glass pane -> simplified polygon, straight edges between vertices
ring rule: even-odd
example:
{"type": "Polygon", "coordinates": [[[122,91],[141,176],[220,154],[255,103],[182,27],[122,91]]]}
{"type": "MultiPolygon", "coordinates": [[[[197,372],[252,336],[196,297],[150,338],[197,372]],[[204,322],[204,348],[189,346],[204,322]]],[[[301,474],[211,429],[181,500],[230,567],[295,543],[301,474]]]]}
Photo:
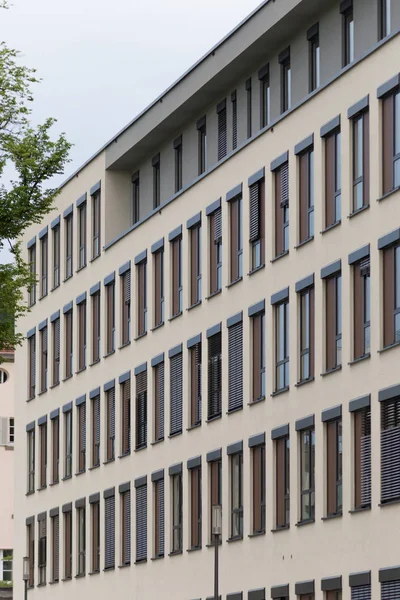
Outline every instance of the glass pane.
{"type": "Polygon", "coordinates": [[[308,219],[309,235],[311,238],[314,234],[314,210],[311,210],[308,215],[308,219]]]}
{"type": "Polygon", "coordinates": [[[337,424],[337,441],[338,455],[338,459],[337,474],[338,480],[342,480],[342,423],[340,420],[337,424]]]}
{"type": "Polygon", "coordinates": [[[316,83],[316,87],[320,87],[320,49],[319,45],[318,45],[315,50],[315,71],[316,83]]]}
{"type": "Polygon", "coordinates": [[[349,60],[351,63],[354,59],[354,21],[352,16],[351,19],[349,23],[349,32],[348,30],[349,39],[348,37],[349,43],[349,60]]]}
{"type": "Polygon", "coordinates": [[[257,241],[253,243],[252,250],[252,268],[254,269],[258,268],[261,264],[261,254],[260,249],[261,251],[261,245],[259,240],[257,240],[257,241]]]}
{"type": "Polygon", "coordinates": [[[341,189],[341,134],[337,132],[336,137],[336,146],[335,167],[336,171],[335,176],[336,191],[340,191],[341,189]]]}
{"type": "Polygon", "coordinates": [[[335,222],[336,222],[340,221],[341,217],[341,194],[337,194],[335,198],[335,222]]]}
{"type": "Polygon", "coordinates": [[[309,348],[309,291],[301,296],[301,350],[303,351],[309,348]]]}
{"type": "Polygon", "coordinates": [[[304,431],[301,435],[301,487],[302,491],[308,490],[310,487],[310,431],[304,431]]]}
{"type": "Polygon", "coordinates": [[[389,35],[391,30],[391,0],[384,0],[385,4],[385,8],[386,24],[385,22],[386,28],[386,35],[389,35]]]}
{"type": "Polygon", "coordinates": [[[309,354],[307,353],[301,356],[301,380],[305,380],[309,378],[310,377],[309,362],[309,354]]]}
{"type": "Polygon", "coordinates": [[[289,385],[289,361],[287,361],[284,365],[284,387],[285,387],[289,385]]]}
{"type": "Polygon", "coordinates": [[[364,278],[364,293],[365,307],[365,311],[364,322],[366,323],[370,321],[370,277],[369,275],[365,277],[364,278]]]}
{"type": "Polygon", "coordinates": [[[309,199],[308,206],[309,208],[314,206],[314,151],[309,152],[309,199]]]}
{"type": "Polygon", "coordinates": [[[363,182],[361,181],[355,185],[353,189],[353,194],[354,210],[357,210],[363,207],[363,182]]]}
{"type": "Polygon", "coordinates": [[[289,109],[291,106],[291,71],[290,66],[287,71],[287,108],[289,109]]]}
{"type": "Polygon", "coordinates": [[[400,185],[400,158],[394,162],[394,187],[399,187],[400,185]]]}
{"type": "Polygon", "coordinates": [[[289,227],[288,225],[284,227],[284,251],[286,252],[289,248],[289,227]]]}
{"type": "Polygon", "coordinates": [[[400,313],[397,313],[395,316],[395,342],[396,342],[400,341],[400,313]]]}
{"type": "Polygon", "coordinates": [[[395,149],[395,155],[396,155],[400,153],[400,93],[395,94],[395,119],[394,117],[395,125],[395,145],[394,143],[395,149]]]}
{"type": "Polygon", "coordinates": [[[338,335],[342,333],[342,305],[341,301],[342,293],[342,279],[340,275],[336,280],[336,317],[337,321],[336,326],[336,334],[338,335]]]}
{"type": "Polygon", "coordinates": [[[338,366],[342,364],[342,341],[341,336],[340,338],[336,340],[336,366],[338,366]]]}
{"type": "Polygon", "coordinates": [[[284,359],[285,336],[284,325],[284,304],[282,304],[277,307],[277,361],[280,361],[284,359]]]}
{"type": "Polygon", "coordinates": [[[353,144],[354,156],[353,158],[354,172],[353,176],[355,180],[363,176],[363,116],[354,122],[353,133],[353,144]]]}
{"type": "Polygon", "coordinates": [[[400,308],[400,247],[397,247],[395,251],[395,287],[396,285],[395,294],[395,308],[400,308]]]}
{"type": "Polygon", "coordinates": [[[370,326],[366,326],[364,330],[364,353],[366,354],[370,353],[370,326]]]}
{"type": "Polygon", "coordinates": [[[284,387],[284,365],[281,365],[277,367],[276,372],[276,387],[278,391],[284,387]]]}
{"type": "Polygon", "coordinates": [[[307,520],[311,518],[310,503],[310,494],[307,493],[302,495],[301,500],[302,505],[301,508],[301,516],[302,520],[307,520]]]}

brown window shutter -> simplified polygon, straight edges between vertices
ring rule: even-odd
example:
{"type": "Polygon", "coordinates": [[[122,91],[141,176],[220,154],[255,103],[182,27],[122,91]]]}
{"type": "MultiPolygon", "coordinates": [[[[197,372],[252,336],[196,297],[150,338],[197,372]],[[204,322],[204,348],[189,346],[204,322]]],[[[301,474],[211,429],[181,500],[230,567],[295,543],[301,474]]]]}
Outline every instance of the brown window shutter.
{"type": "Polygon", "coordinates": [[[137,303],[138,311],[138,336],[144,333],[144,313],[143,315],[144,307],[144,275],[143,264],[139,264],[137,268],[138,282],[138,296],[137,300],[138,304],[137,303]]]}
{"type": "Polygon", "coordinates": [[[335,143],[336,135],[335,133],[325,138],[325,227],[328,227],[334,224],[335,220],[335,143]]]}
{"type": "Polygon", "coordinates": [[[354,343],[354,358],[356,359],[364,355],[364,279],[361,275],[360,263],[354,265],[354,343]]]}
{"type": "Polygon", "coordinates": [[[98,572],[100,568],[99,559],[99,503],[93,503],[92,506],[92,568],[93,572],[98,572]]]}
{"type": "Polygon", "coordinates": [[[299,195],[300,202],[299,207],[300,243],[304,241],[309,237],[308,224],[308,207],[309,187],[310,183],[309,180],[309,153],[307,152],[299,156],[299,174],[300,178],[299,195]]]}
{"type": "Polygon", "coordinates": [[[238,237],[239,229],[239,201],[233,201],[230,208],[231,228],[231,233],[230,231],[231,238],[230,240],[231,244],[230,248],[231,250],[230,254],[231,272],[231,283],[237,280],[239,276],[238,267],[238,253],[239,241],[238,237]]]}
{"type": "Polygon", "coordinates": [[[370,201],[370,145],[369,134],[370,136],[369,127],[369,113],[367,110],[363,115],[363,202],[364,206],[369,205],[370,201]]]}
{"type": "Polygon", "coordinates": [[[130,380],[123,383],[122,390],[122,454],[124,455],[130,453],[130,433],[131,429],[130,425],[131,403],[131,396],[130,392],[131,384],[130,380]]]}
{"type": "Polygon", "coordinates": [[[199,300],[197,290],[197,281],[199,257],[199,235],[200,231],[199,227],[195,227],[191,229],[190,240],[191,249],[190,250],[190,301],[191,305],[196,304],[199,300]]]}
{"type": "Polygon", "coordinates": [[[155,326],[160,325],[162,320],[161,301],[161,293],[162,288],[161,285],[161,281],[162,269],[161,271],[162,252],[158,251],[154,256],[154,281],[155,289],[154,293],[155,311],[154,317],[155,321],[155,326]]]}
{"type": "Polygon", "coordinates": [[[384,250],[383,255],[383,269],[384,299],[383,321],[384,329],[384,347],[391,345],[394,341],[394,309],[395,287],[395,247],[391,247],[384,250]]]}
{"type": "Polygon", "coordinates": [[[34,528],[34,524],[28,526],[28,544],[29,566],[29,587],[33,587],[34,585],[35,558],[35,545],[34,528]]]}
{"type": "Polygon", "coordinates": [[[336,299],[335,288],[336,284],[335,277],[331,277],[326,280],[326,370],[328,371],[336,367],[336,299]]]}
{"type": "MultiPolygon", "coordinates": [[[[221,461],[217,460],[210,463],[210,483],[211,487],[210,500],[210,514],[212,514],[212,506],[218,504],[221,500],[219,495],[220,481],[220,477],[221,461]]],[[[214,539],[212,533],[212,525],[210,521],[210,527],[211,539],[214,539]]]]}
{"type": "Polygon", "coordinates": [[[383,156],[382,154],[383,186],[383,195],[389,192],[393,189],[394,181],[393,163],[394,143],[394,95],[390,95],[382,100],[382,136],[383,134],[382,146],[383,156]]]}
{"type": "Polygon", "coordinates": [[[136,421],[136,437],[135,444],[136,450],[143,448],[147,446],[147,370],[135,376],[136,378],[136,415],[135,413],[136,421]]]}
{"type": "Polygon", "coordinates": [[[65,533],[64,532],[65,538],[65,557],[64,555],[65,563],[64,561],[65,567],[65,578],[69,578],[72,576],[71,569],[71,564],[72,560],[71,551],[72,546],[71,533],[72,524],[71,517],[71,512],[67,512],[64,519],[65,533]]]}
{"type": "Polygon", "coordinates": [[[337,511],[336,494],[337,464],[337,421],[332,421],[327,423],[327,514],[329,515],[336,514],[337,511]]]}
{"type": "Polygon", "coordinates": [[[281,182],[280,171],[276,171],[275,174],[275,255],[278,256],[282,254],[284,250],[283,223],[283,210],[281,206],[281,195],[282,189],[281,182]]]}
{"type": "Polygon", "coordinates": [[[263,528],[262,517],[262,487],[263,483],[262,470],[262,453],[263,449],[260,445],[253,449],[253,533],[261,532],[263,528]]]}
{"type": "Polygon", "coordinates": [[[200,546],[199,531],[199,488],[200,483],[199,481],[199,468],[191,469],[191,535],[191,548],[198,547],[200,546]]]}
{"type": "Polygon", "coordinates": [[[201,350],[201,342],[199,342],[190,350],[191,376],[191,426],[193,427],[201,422],[201,350]]]}
{"type": "Polygon", "coordinates": [[[286,438],[279,438],[276,442],[276,526],[281,527],[285,525],[285,474],[285,466],[286,438]]]}

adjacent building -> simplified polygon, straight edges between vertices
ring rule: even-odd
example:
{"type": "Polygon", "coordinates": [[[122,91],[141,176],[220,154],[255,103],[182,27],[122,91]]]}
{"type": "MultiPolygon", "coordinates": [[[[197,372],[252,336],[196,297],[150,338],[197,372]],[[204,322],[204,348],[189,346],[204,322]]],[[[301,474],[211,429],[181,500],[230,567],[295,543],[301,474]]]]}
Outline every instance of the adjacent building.
{"type": "Polygon", "coordinates": [[[34,600],[120,596],[140,599],[204,600],[213,596],[213,543],[210,507],[221,503],[220,594],[223,599],[400,599],[400,562],[397,531],[400,520],[400,118],[400,3],[396,0],[268,0],[262,4],[62,185],[56,208],[40,226],[32,226],[23,241],[27,256],[38,282],[27,294],[31,312],[18,324],[27,341],[16,352],[17,429],[15,507],[16,539],[15,589],[22,594],[22,555],[30,558],[29,596],[34,600]]]}

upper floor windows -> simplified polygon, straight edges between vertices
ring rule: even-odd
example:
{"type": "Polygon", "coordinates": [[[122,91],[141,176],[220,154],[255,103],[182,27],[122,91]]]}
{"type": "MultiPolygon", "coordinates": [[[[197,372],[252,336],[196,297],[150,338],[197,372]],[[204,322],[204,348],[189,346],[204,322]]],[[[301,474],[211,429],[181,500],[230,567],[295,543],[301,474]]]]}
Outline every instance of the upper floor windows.
{"type": "Polygon", "coordinates": [[[245,81],[246,97],[246,103],[247,125],[247,138],[250,138],[252,135],[252,84],[251,77],[245,81]]]}
{"type": "Polygon", "coordinates": [[[86,201],[79,206],[78,211],[78,245],[79,243],[78,252],[78,270],[86,266],[87,258],[87,206],[86,201]]]}
{"type": "Polygon", "coordinates": [[[354,61],[354,29],[353,6],[353,0],[342,0],[340,8],[342,15],[342,66],[344,67],[354,61]]]}
{"type": "Polygon", "coordinates": [[[370,260],[369,255],[354,264],[353,269],[353,283],[354,313],[354,360],[361,358],[370,354],[370,323],[371,315],[370,272],[370,260]]]}
{"type": "Polygon", "coordinates": [[[299,350],[300,354],[299,377],[299,382],[308,381],[314,377],[314,329],[315,325],[314,292],[314,288],[312,285],[299,291],[300,313],[300,339],[299,350]]]}
{"type": "Polygon", "coordinates": [[[365,206],[369,206],[369,112],[365,110],[352,119],[353,147],[353,212],[359,210],[365,206]]]}
{"type": "Polygon", "coordinates": [[[174,149],[175,163],[175,193],[179,192],[182,188],[183,184],[183,154],[182,135],[175,139],[173,145],[174,149]]]}
{"type": "Polygon", "coordinates": [[[340,129],[337,128],[325,137],[325,227],[327,228],[341,221],[341,189],[342,185],[341,178],[341,136],[340,129]]]}
{"type": "Polygon", "coordinates": [[[281,113],[285,112],[291,108],[291,76],[290,53],[290,47],[281,52],[279,56],[279,62],[281,66],[281,113]]]}
{"type": "Polygon", "coordinates": [[[53,247],[52,256],[53,264],[52,262],[53,270],[53,279],[52,286],[53,284],[53,289],[57,288],[60,284],[60,226],[58,223],[53,229],[52,239],[53,247]]]}
{"type": "Polygon", "coordinates": [[[326,424],[326,453],[327,461],[326,470],[327,492],[327,516],[332,516],[342,514],[343,497],[342,482],[343,467],[342,452],[342,417],[330,420],[326,424]]]}
{"type": "Polygon", "coordinates": [[[202,296],[202,234],[201,219],[197,223],[190,228],[190,306],[193,306],[201,302],[202,296]]]}
{"type": "Polygon", "coordinates": [[[28,260],[30,271],[31,276],[33,280],[30,286],[28,291],[29,295],[28,303],[31,307],[36,301],[36,274],[37,270],[36,261],[36,243],[32,243],[28,249],[28,260]]]}
{"type": "Polygon", "coordinates": [[[217,144],[218,150],[218,161],[225,157],[227,153],[227,119],[226,98],[218,104],[216,109],[218,117],[218,140],[217,144]]]}
{"type": "Polygon", "coordinates": [[[341,272],[340,270],[326,278],[325,290],[326,310],[326,371],[330,371],[341,366],[342,362],[342,281],[341,272]]]}
{"type": "Polygon", "coordinates": [[[237,94],[236,89],[231,95],[232,117],[232,148],[234,151],[237,147],[238,142],[237,133],[237,94]]]}
{"type": "Polygon", "coordinates": [[[121,274],[121,317],[122,315],[121,324],[121,345],[124,346],[130,342],[131,334],[131,272],[130,268],[121,274]]]}
{"type": "Polygon", "coordinates": [[[391,0],[378,0],[378,22],[379,40],[383,39],[390,34],[391,30],[391,0]]]}
{"type": "Polygon", "coordinates": [[[161,198],[160,194],[161,194],[160,168],[160,167],[160,153],[154,156],[152,160],[153,176],[153,210],[159,206],[160,206],[161,198]]]}
{"type": "Polygon", "coordinates": [[[289,386],[289,308],[288,295],[282,301],[277,303],[275,307],[275,360],[276,364],[275,383],[275,391],[283,390],[289,386]]]}
{"type": "Polygon", "coordinates": [[[269,70],[269,64],[267,64],[259,71],[258,75],[260,83],[260,127],[262,128],[270,124],[270,93],[269,70]]]}
{"type": "Polygon", "coordinates": [[[65,233],[65,279],[67,279],[73,275],[73,214],[72,212],[66,216],[64,220],[65,225],[64,229],[65,233]]]}
{"type": "Polygon", "coordinates": [[[240,194],[235,197],[229,202],[230,206],[230,284],[243,277],[243,205],[241,191],[240,194]]]}
{"type": "Polygon", "coordinates": [[[139,198],[140,200],[139,191],[139,170],[132,176],[132,207],[131,211],[132,215],[132,225],[138,222],[140,218],[140,209],[139,198]]]}
{"type": "Polygon", "coordinates": [[[40,294],[41,298],[47,295],[48,291],[48,239],[47,228],[46,230],[46,234],[41,237],[40,242],[40,249],[41,253],[40,262],[40,294]]]}
{"type": "Polygon", "coordinates": [[[392,245],[384,249],[383,254],[383,300],[384,304],[383,317],[383,342],[384,348],[400,341],[400,246],[392,245]]]}
{"type": "Polygon", "coordinates": [[[101,192],[99,188],[92,196],[92,259],[94,259],[100,255],[101,249],[101,192]]]}
{"type": "Polygon", "coordinates": [[[145,257],[137,263],[137,338],[147,333],[147,252],[145,257]]]}
{"type": "Polygon", "coordinates": [[[263,265],[265,260],[265,183],[262,171],[262,177],[253,183],[252,177],[249,180],[250,210],[249,237],[251,248],[251,271],[254,271],[263,265]]]}
{"type": "Polygon", "coordinates": [[[210,238],[209,236],[210,244],[209,254],[210,260],[210,267],[209,274],[210,272],[209,291],[210,295],[213,295],[222,289],[222,216],[221,207],[220,205],[209,214],[210,230],[210,238]]]}
{"type": "Polygon", "coordinates": [[[319,23],[317,23],[307,31],[307,38],[309,45],[309,91],[311,92],[317,89],[320,85],[320,54],[319,31],[319,23]]]}
{"type": "Polygon", "coordinates": [[[171,256],[172,278],[172,306],[171,317],[176,316],[182,312],[183,308],[183,274],[182,263],[183,259],[182,248],[182,234],[180,233],[171,240],[171,256]]]}
{"type": "Polygon", "coordinates": [[[382,142],[383,152],[382,158],[383,180],[383,195],[400,186],[400,92],[398,89],[393,93],[389,94],[383,98],[382,105],[382,126],[383,138],[382,142]]]}
{"type": "Polygon", "coordinates": [[[206,122],[206,118],[205,116],[198,120],[197,124],[198,136],[198,174],[201,175],[206,171],[207,167],[207,143],[206,122]]]}
{"type": "Polygon", "coordinates": [[[287,160],[275,170],[275,256],[278,257],[289,251],[289,166],[287,160]]]}
{"type": "Polygon", "coordinates": [[[299,244],[313,238],[314,234],[314,150],[312,145],[299,155],[299,244]]]}

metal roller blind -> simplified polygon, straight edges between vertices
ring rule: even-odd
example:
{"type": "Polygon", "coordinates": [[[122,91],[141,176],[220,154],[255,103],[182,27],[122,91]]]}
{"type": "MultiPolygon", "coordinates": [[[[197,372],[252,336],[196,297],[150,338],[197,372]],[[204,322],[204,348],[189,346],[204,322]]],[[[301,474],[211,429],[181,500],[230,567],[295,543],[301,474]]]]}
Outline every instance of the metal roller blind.
{"type": "Polygon", "coordinates": [[[351,588],[351,600],[371,600],[371,585],[369,584],[367,585],[355,586],[351,588]]]}
{"type": "Polygon", "coordinates": [[[131,493],[129,489],[128,491],[124,493],[123,514],[123,522],[125,530],[124,533],[124,557],[125,563],[130,563],[131,557],[131,493]]]}
{"type": "Polygon", "coordinates": [[[208,339],[208,419],[221,415],[222,405],[222,350],[221,333],[216,334],[208,339]]]}
{"type": "Polygon", "coordinates": [[[107,392],[108,406],[108,417],[109,421],[108,425],[109,429],[109,437],[110,443],[114,444],[115,436],[115,388],[114,388],[107,392]]]}
{"type": "Polygon", "coordinates": [[[286,164],[282,165],[279,171],[280,181],[280,192],[281,190],[280,199],[280,203],[281,207],[286,207],[289,203],[289,170],[288,163],[284,163],[286,164]]]}
{"type": "Polygon", "coordinates": [[[360,261],[360,273],[361,277],[368,276],[370,275],[370,258],[369,256],[360,261]]]}
{"type": "Polygon", "coordinates": [[[371,504],[371,414],[370,409],[362,412],[361,423],[361,440],[360,457],[361,479],[361,506],[367,506],[371,504]]]}
{"type": "Polygon", "coordinates": [[[53,519],[53,565],[52,569],[53,577],[52,576],[53,581],[59,581],[59,515],[56,515],[53,519]]]}
{"type": "Polygon", "coordinates": [[[400,400],[381,403],[381,503],[400,498],[400,400]]]}
{"type": "Polygon", "coordinates": [[[237,148],[237,102],[236,100],[232,102],[232,144],[233,150],[237,148]]]}
{"type": "Polygon", "coordinates": [[[218,160],[220,160],[226,156],[227,152],[227,117],[226,108],[218,112],[218,160]]]}
{"type": "Polygon", "coordinates": [[[156,432],[156,439],[159,440],[164,438],[164,363],[160,363],[156,369],[156,379],[157,407],[157,411],[156,432]]]}
{"type": "Polygon", "coordinates": [[[147,444],[147,370],[136,376],[136,449],[144,448],[147,444]]]}
{"type": "Polygon", "coordinates": [[[240,322],[228,328],[228,348],[229,352],[228,365],[228,409],[229,411],[243,407],[243,323],[240,322]]]}
{"type": "Polygon", "coordinates": [[[54,326],[54,357],[55,361],[59,363],[60,361],[60,320],[59,318],[55,321],[54,326]]]}
{"type": "Polygon", "coordinates": [[[145,560],[147,557],[147,484],[136,488],[136,561],[145,560]]]}
{"type": "Polygon", "coordinates": [[[222,213],[221,208],[216,209],[213,214],[214,226],[214,241],[215,243],[219,242],[222,238],[222,213]]]}
{"type": "Polygon", "coordinates": [[[400,581],[391,581],[389,582],[383,582],[381,585],[381,600],[399,600],[400,596],[400,581]]]}
{"type": "Polygon", "coordinates": [[[183,394],[182,375],[183,368],[182,361],[182,353],[170,358],[170,434],[180,433],[182,430],[182,398],[183,394]]]}
{"type": "Polygon", "coordinates": [[[113,496],[105,499],[105,569],[115,567],[115,497],[113,496]]]}
{"type": "Polygon", "coordinates": [[[250,187],[250,242],[258,240],[260,236],[260,183],[258,182],[251,186],[250,187]]]}
{"type": "Polygon", "coordinates": [[[158,535],[158,552],[159,556],[164,555],[165,526],[164,519],[164,479],[162,479],[157,482],[157,511],[158,527],[157,531],[158,535]]]}
{"type": "Polygon", "coordinates": [[[124,278],[124,300],[126,304],[130,303],[131,297],[131,272],[130,270],[125,273],[124,278]]]}

